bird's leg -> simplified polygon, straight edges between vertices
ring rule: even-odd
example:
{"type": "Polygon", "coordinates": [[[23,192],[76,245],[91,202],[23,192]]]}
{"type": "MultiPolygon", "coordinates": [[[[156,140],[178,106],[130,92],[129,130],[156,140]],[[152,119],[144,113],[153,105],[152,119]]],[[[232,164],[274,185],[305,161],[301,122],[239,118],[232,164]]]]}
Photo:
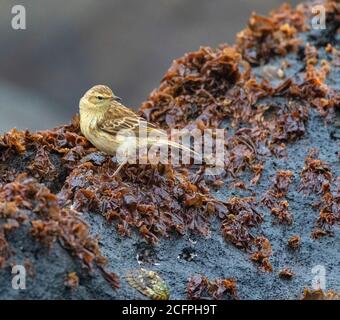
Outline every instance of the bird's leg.
{"type": "Polygon", "coordinates": [[[119,172],[124,166],[128,161],[129,160],[124,160],[124,161],[120,163],[118,167],[115,171],[112,176],[116,176],[119,172]]]}
{"type": "Polygon", "coordinates": [[[111,178],[117,175],[123,167],[128,161],[128,159],[126,159],[120,163],[119,163],[115,157],[111,158],[111,161],[115,163],[116,165],[118,162],[119,166],[118,167],[113,174],[109,174],[107,175],[111,178]]]}

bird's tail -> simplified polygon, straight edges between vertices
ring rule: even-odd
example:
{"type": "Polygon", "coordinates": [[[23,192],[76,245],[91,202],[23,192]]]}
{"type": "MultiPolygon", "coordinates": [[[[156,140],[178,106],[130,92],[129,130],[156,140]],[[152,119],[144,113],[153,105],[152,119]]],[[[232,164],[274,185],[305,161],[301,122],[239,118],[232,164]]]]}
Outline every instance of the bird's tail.
{"type": "Polygon", "coordinates": [[[167,145],[176,148],[176,149],[186,151],[191,153],[195,156],[198,157],[200,156],[199,153],[198,153],[191,148],[179,143],[175,142],[171,140],[165,139],[158,139],[160,140],[151,141],[150,140],[151,144],[167,145]]]}

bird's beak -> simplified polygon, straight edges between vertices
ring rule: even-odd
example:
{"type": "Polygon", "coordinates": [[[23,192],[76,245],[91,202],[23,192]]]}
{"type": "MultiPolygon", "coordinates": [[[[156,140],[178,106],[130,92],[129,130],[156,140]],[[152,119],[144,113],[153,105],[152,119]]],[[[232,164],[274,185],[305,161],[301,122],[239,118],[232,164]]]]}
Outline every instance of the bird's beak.
{"type": "Polygon", "coordinates": [[[120,102],[123,100],[121,98],[117,96],[113,96],[113,98],[112,96],[110,100],[112,101],[116,101],[120,102]]]}

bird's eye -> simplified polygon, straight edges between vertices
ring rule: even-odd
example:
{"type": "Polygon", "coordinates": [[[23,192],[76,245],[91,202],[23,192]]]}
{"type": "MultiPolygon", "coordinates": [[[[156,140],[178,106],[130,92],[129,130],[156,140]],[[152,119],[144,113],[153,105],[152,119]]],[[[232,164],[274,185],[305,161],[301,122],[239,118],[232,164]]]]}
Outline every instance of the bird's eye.
{"type": "Polygon", "coordinates": [[[99,100],[103,100],[104,98],[101,96],[97,96],[98,101],[99,100]]]}

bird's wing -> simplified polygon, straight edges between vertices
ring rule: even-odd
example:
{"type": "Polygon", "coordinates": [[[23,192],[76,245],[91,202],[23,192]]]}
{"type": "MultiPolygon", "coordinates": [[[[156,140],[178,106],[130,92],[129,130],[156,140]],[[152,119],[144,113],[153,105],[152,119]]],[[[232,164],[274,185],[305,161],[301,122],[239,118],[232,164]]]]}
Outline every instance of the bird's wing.
{"type": "Polygon", "coordinates": [[[123,130],[129,131],[133,131],[137,137],[139,134],[139,128],[144,121],[147,132],[149,132],[153,130],[157,130],[156,126],[146,121],[146,120],[139,116],[133,111],[122,105],[118,106],[113,108],[108,109],[104,115],[103,119],[97,123],[99,129],[110,134],[115,135],[119,132],[123,130]]]}

